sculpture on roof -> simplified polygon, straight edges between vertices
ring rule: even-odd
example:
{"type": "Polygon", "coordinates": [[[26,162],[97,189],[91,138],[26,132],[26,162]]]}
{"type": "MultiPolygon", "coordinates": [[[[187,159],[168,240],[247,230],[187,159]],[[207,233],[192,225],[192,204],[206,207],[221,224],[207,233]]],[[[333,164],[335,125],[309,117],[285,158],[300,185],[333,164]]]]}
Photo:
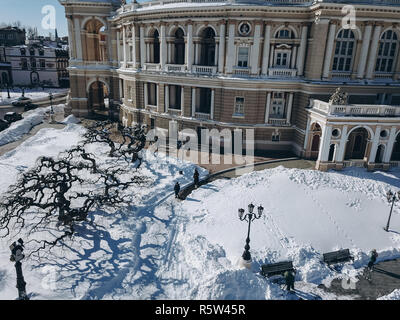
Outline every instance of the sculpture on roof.
{"type": "Polygon", "coordinates": [[[342,90],[339,86],[331,96],[329,102],[330,104],[337,105],[343,105],[347,104],[348,94],[342,91],[342,90]]]}

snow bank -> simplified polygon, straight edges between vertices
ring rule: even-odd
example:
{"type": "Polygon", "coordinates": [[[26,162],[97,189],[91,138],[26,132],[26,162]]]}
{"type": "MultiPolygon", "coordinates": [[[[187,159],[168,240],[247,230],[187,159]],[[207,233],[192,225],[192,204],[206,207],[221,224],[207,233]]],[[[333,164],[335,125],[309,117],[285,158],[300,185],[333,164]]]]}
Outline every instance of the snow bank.
{"type": "MultiPolygon", "coordinates": [[[[0,133],[0,146],[19,140],[24,135],[30,132],[33,127],[43,122],[45,118],[46,114],[50,113],[50,107],[45,108],[39,108],[23,113],[23,119],[15,122],[10,125],[10,127],[0,133]]],[[[59,105],[53,107],[55,113],[63,112],[64,105],[59,105]]]]}
{"type": "Polygon", "coordinates": [[[81,122],[80,120],[73,115],[72,114],[70,115],[64,119],[61,123],[66,124],[77,124],[81,122]]]}
{"type": "Polygon", "coordinates": [[[385,296],[383,296],[377,299],[378,300],[400,300],[400,289],[397,289],[395,290],[391,293],[385,296]]]}

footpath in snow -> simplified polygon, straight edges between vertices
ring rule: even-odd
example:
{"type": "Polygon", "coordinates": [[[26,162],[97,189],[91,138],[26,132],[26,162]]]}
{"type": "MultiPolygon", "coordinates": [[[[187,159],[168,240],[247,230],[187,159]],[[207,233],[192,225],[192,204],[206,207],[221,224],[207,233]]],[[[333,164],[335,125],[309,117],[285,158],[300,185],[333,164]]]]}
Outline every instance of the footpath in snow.
{"type": "MultiPolygon", "coordinates": [[[[251,173],[235,179],[215,181],[196,190],[184,201],[173,198],[173,185],[177,180],[183,185],[191,181],[195,165],[186,162],[143,151],[143,163],[138,172],[151,180],[149,188],[131,187],[124,209],[113,213],[98,211],[91,216],[98,227],[94,229],[84,226],[80,228],[75,242],[68,242],[65,250],[57,249],[41,260],[27,259],[23,264],[28,292],[32,293],[32,299],[289,299],[283,289],[259,274],[261,264],[291,259],[297,269],[296,282],[306,297],[318,297],[326,299],[342,298],[323,292],[316,287],[321,283],[328,284],[333,279],[344,275],[355,277],[367,263],[369,251],[375,247],[379,253],[379,260],[400,257],[400,218],[398,205],[396,203],[389,234],[383,230],[389,210],[385,194],[389,188],[396,192],[400,187],[400,171],[369,173],[362,169],[347,169],[342,172],[325,172],[278,168],[251,173]],[[252,270],[242,269],[237,265],[245,244],[247,224],[238,220],[238,208],[246,209],[250,202],[265,208],[263,217],[252,224],[251,237],[252,270]],[[346,264],[339,273],[321,263],[322,253],[348,247],[355,258],[354,263],[346,264]]],[[[39,156],[56,156],[60,152],[78,143],[84,130],[79,124],[68,124],[63,130],[43,129],[12,151],[0,157],[1,182],[0,193],[5,193],[9,185],[16,181],[17,175],[33,165],[39,156]]],[[[14,265],[9,261],[9,244],[14,238],[0,239],[0,299],[12,299],[16,297],[14,265]]],[[[108,147],[96,143],[88,148],[102,163],[114,161],[106,156],[108,147]]],[[[202,176],[208,173],[200,168],[202,176]]],[[[30,235],[20,235],[25,239],[30,235]]],[[[389,298],[398,296],[394,293],[389,298]]]]}

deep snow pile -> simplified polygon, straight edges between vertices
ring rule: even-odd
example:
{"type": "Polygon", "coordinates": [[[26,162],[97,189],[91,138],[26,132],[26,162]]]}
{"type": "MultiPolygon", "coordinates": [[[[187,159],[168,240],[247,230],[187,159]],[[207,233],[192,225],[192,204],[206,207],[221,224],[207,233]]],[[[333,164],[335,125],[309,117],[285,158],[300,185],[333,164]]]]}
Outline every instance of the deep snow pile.
{"type": "MultiPolygon", "coordinates": [[[[25,93],[24,96],[30,98],[34,100],[38,100],[46,98],[49,96],[49,93],[56,94],[67,93],[68,89],[46,88],[44,90],[40,89],[25,89],[25,93]]],[[[22,96],[22,90],[18,88],[15,88],[10,91],[10,99],[8,99],[8,94],[6,89],[0,89],[0,105],[3,104],[7,104],[18,98],[22,96]]]]}
{"type": "Polygon", "coordinates": [[[400,289],[397,289],[395,290],[391,293],[385,296],[379,298],[376,300],[400,300],[400,289]]]}
{"type": "MultiPolygon", "coordinates": [[[[398,191],[400,171],[369,173],[362,169],[348,169],[341,172],[324,172],[279,168],[252,173],[232,180],[219,180],[195,190],[185,201],[176,200],[172,194],[174,182],[179,180],[182,185],[191,181],[195,165],[144,151],[140,174],[149,178],[151,182],[150,188],[131,187],[132,198],[127,198],[126,208],[112,213],[96,212],[91,219],[99,226],[94,230],[83,226],[79,228],[77,240],[64,250],[55,250],[47,259],[24,261],[24,272],[28,290],[35,299],[253,299],[290,299],[279,285],[266,280],[258,274],[261,264],[292,259],[297,270],[297,287],[311,295],[317,293],[323,298],[336,298],[317,290],[317,286],[341,275],[320,263],[322,253],[341,248],[350,248],[355,258],[354,264],[348,264],[341,270],[342,274],[354,276],[367,264],[369,251],[375,247],[379,253],[379,260],[399,257],[400,234],[383,230],[389,210],[385,195],[388,188],[398,191]],[[263,217],[252,224],[251,238],[252,270],[242,269],[237,265],[245,243],[247,224],[238,220],[237,208],[246,208],[250,201],[265,208],[263,217]]],[[[0,188],[2,194],[16,178],[17,173],[31,167],[39,155],[54,156],[78,142],[84,129],[79,125],[71,124],[62,130],[44,129],[12,151],[0,158],[1,181],[0,188]]],[[[13,299],[16,295],[14,266],[8,260],[10,239],[0,239],[0,299],[13,299]]],[[[106,156],[108,147],[97,143],[88,148],[103,162],[115,161],[106,156]]],[[[399,210],[396,203],[391,225],[391,230],[400,231],[399,210]]],[[[201,169],[201,176],[207,173],[201,169]]]]}
{"type": "MultiPolygon", "coordinates": [[[[10,125],[10,127],[0,133],[0,146],[19,140],[25,134],[29,133],[32,128],[37,125],[43,122],[44,118],[49,114],[51,106],[46,108],[39,108],[23,113],[23,119],[15,122],[10,125]]],[[[53,107],[55,113],[63,112],[65,105],[61,104],[53,107]]]]}

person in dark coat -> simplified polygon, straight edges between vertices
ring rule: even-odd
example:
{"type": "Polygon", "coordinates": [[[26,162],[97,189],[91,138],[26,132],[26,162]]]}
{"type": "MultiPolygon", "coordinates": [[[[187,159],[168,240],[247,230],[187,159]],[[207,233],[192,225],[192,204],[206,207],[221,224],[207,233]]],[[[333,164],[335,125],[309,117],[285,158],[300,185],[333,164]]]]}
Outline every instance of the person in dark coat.
{"type": "Polygon", "coordinates": [[[196,168],[193,176],[195,186],[198,187],[199,185],[199,173],[197,169],[196,168]]]}
{"type": "Polygon", "coordinates": [[[180,190],[180,186],[179,182],[176,182],[175,187],[174,185],[175,198],[179,198],[178,197],[180,190]]]}
{"type": "Polygon", "coordinates": [[[378,255],[377,251],[375,250],[377,249],[373,249],[371,252],[371,255],[370,260],[368,264],[368,269],[371,270],[372,270],[373,266],[375,263],[377,259],[378,255]]]}
{"type": "Polygon", "coordinates": [[[291,271],[286,271],[284,274],[285,282],[287,290],[288,291],[294,290],[294,286],[295,278],[294,273],[291,271]]]}

